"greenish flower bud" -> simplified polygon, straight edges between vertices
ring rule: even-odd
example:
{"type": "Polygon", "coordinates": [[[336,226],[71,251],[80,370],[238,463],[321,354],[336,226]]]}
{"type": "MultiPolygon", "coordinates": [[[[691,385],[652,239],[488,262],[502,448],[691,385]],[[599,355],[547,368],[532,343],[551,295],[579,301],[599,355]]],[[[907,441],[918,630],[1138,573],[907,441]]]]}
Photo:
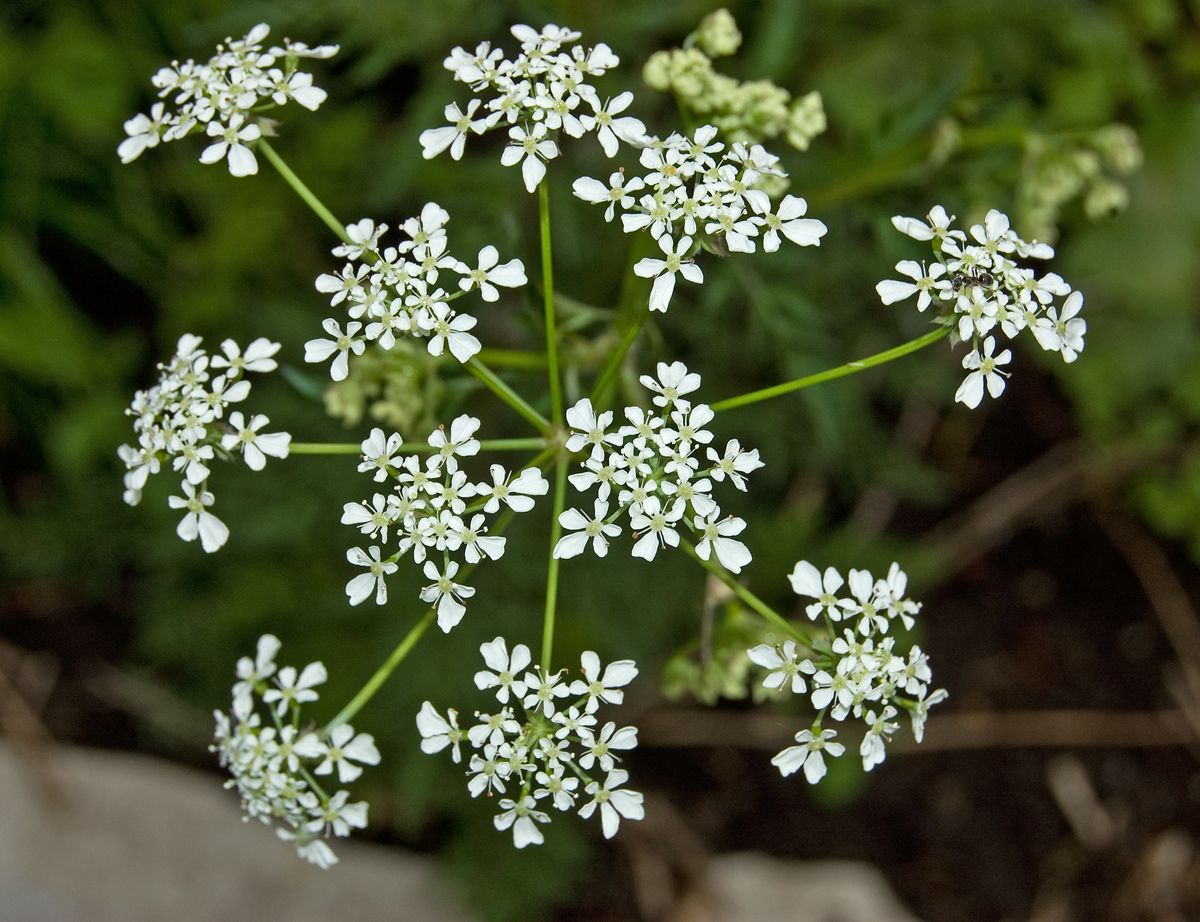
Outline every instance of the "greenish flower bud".
{"type": "Polygon", "coordinates": [[[702,21],[694,36],[699,47],[712,57],[732,55],[738,50],[742,41],[742,36],[733,17],[727,9],[721,8],[707,15],[702,21]]]}
{"type": "Polygon", "coordinates": [[[793,101],[788,111],[785,130],[788,143],[800,151],[807,150],[812,139],[826,130],[827,122],[820,93],[815,91],[793,101]]]}
{"type": "Polygon", "coordinates": [[[1129,175],[1141,167],[1143,160],[1143,153],[1136,132],[1126,124],[1114,123],[1100,129],[1092,134],[1092,145],[1112,171],[1119,175],[1129,175]]]}
{"type": "Polygon", "coordinates": [[[1097,221],[1116,214],[1122,211],[1127,207],[1129,200],[1128,190],[1122,184],[1107,178],[1101,178],[1094,182],[1085,197],[1083,204],[1085,213],[1091,221],[1097,221]]]}
{"type": "Polygon", "coordinates": [[[672,51],[657,51],[649,58],[643,68],[643,80],[652,88],[663,92],[668,91],[671,87],[672,51]]]}
{"type": "Polygon", "coordinates": [[[698,48],[676,50],[671,57],[671,85],[675,92],[684,98],[690,100],[705,95],[714,75],[710,59],[698,48]]]}

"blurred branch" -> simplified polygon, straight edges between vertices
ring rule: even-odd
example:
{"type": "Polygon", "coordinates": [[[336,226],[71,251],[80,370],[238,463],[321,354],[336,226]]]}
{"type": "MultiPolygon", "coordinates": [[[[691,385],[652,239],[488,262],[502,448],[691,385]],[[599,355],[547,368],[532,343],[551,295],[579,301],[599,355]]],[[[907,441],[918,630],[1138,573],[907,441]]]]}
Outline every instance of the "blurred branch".
{"type": "Polygon", "coordinates": [[[1047,515],[1069,507],[1084,497],[1110,489],[1157,458],[1159,454],[1134,445],[1119,445],[1102,453],[1091,454],[1077,441],[1056,445],[1039,458],[1002,481],[960,513],[940,524],[926,534],[924,540],[930,545],[942,579],[956,572],[1007,540],[1022,527],[1047,515]]]}
{"type": "MultiPolygon", "coordinates": [[[[1057,748],[1081,747],[1140,748],[1183,745],[1195,742],[1197,735],[1182,709],[1145,712],[1082,710],[983,712],[930,716],[927,722],[923,742],[918,744],[906,732],[889,744],[889,751],[914,753],[974,749],[1045,747],[1057,748]]],[[[759,711],[738,712],[664,708],[647,711],[638,718],[640,745],[663,748],[724,746],[769,751],[789,746],[797,732],[811,727],[809,718],[785,717],[759,711]]]]}

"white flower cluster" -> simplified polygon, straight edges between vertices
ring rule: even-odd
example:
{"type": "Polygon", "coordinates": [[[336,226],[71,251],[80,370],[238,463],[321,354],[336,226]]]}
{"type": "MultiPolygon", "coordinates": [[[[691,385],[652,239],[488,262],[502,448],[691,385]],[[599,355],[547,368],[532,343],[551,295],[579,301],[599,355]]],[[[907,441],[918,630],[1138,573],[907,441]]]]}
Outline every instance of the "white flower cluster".
{"type": "Polygon", "coordinates": [[[745,492],[744,476],[762,466],[757,449],[745,451],[736,440],[729,440],[723,456],[709,446],[703,471],[700,453],[714,438],[704,427],[715,415],[707,404],[693,404],[683,397],[700,387],[700,375],[689,372],[682,362],[657,364],[658,379],[643,375],[640,382],[655,393],[653,402],[662,412],[646,412],[637,406],[624,408],[625,425],[615,428],[612,410],[597,414],[587,397],[566,411],[566,419],[573,433],[564,446],[571,452],[588,452],[583,471],[570,476],[571,483],[581,492],[598,489],[591,516],[573,507],[563,512],[558,520],[567,531],[552,552],[557,559],[580,555],[590,542],[597,556],[606,556],[609,539],[622,531],[614,521],[627,511],[636,540],[632,555],[653,561],[661,546],[678,547],[680,522],[696,534],[698,556],[707,561],[714,552],[721,564],[736,574],[752,557],[747,547],[733,537],[744,530],[746,522],[738,517],[721,517],[721,509],[711,497],[712,483],[729,479],[736,488],[745,492]],[[611,513],[609,499],[616,492],[616,506],[611,513]]]}
{"type": "Polygon", "coordinates": [[[914,644],[906,658],[894,653],[895,637],[886,633],[897,618],[910,630],[921,605],[905,597],[908,576],[893,563],[886,578],[874,579],[868,570],[850,570],[847,597],[837,596],[845,581],[833,566],[821,574],[813,564],[800,560],[789,577],[795,593],[815,600],[805,611],[811,620],[824,616],[830,639],[815,641],[810,651],[802,652],[793,639],[776,646],[762,644],[747,651],[751,661],[769,670],[763,687],[798,694],[809,692],[813,707],[820,712],[812,728],[796,734],[796,745],[779,752],[772,760],[785,777],[803,767],[808,781],[815,784],[826,774],[823,751],[840,757],[845,747],[832,741],[837,732],[819,727],[826,711],[839,722],[851,715],[862,719],[868,728],[859,750],[867,772],[886,758],[885,744],[896,729],[897,708],[908,709],[915,738],[921,742],[928,708],[948,697],[944,688],[928,694],[931,673],[926,655],[914,644]],[[858,622],[838,636],[834,624],[858,622]]]}
{"type": "Polygon", "coordinates": [[[818,245],[827,228],[821,221],[803,217],[808,207],[804,199],[788,194],[775,209],[767,192],[752,187],[764,178],[782,179],[787,175],[779,166],[779,159],[759,145],[724,144],[716,140],[717,128],[708,125],[698,128],[691,138],[672,133],[665,141],[650,139],[639,159],[647,174],[627,178],[623,169],[613,173],[607,184],[587,176],[574,181],[574,195],[591,203],[607,203],[606,220],[611,221],[619,204],[625,233],[648,229],[664,253],[665,259],[642,259],[633,269],[638,276],[655,279],[650,299],[650,309],[666,312],[678,274],[695,284],[703,281],[702,271],[689,259],[698,249],[703,235],[724,240],[724,248],[732,252],[754,253],[759,235],[765,252],[778,251],[781,234],[800,246],[818,245]]]}
{"type": "Polygon", "coordinates": [[[510,142],[500,158],[506,167],[521,163],[526,190],[533,192],[546,172],[545,162],[560,153],[550,133],[562,130],[576,139],[593,130],[608,157],[616,155],[621,141],[641,147],[645,128],[639,119],[621,115],[633,101],[633,94],[627,91],[604,103],[587,78],[601,75],[619,63],[618,57],[603,42],[590,50],[576,44],[581,33],[547,24],[540,33],[527,25],[515,25],[510,31],[521,43],[522,52],[512,61],[486,41],[477,46],[473,54],[457,46],[445,61],[445,67],[477,94],[495,93],[484,102],[473,98],[464,113],[455,102],[446,107],[445,116],[450,125],[426,130],[419,136],[427,160],[448,149],[455,160],[462,158],[467,134],[480,134],[499,125],[508,127],[510,142]]]}
{"type": "Polygon", "coordinates": [[[479,420],[463,414],[452,422],[449,435],[442,426],[427,439],[434,452],[423,462],[419,455],[400,456],[401,436],[394,432],[389,438],[377,427],[362,444],[363,459],[357,470],[372,473],[376,482],[397,481],[391,494],[375,493],[370,500],[345,504],[341,522],[357,526],[361,533],[386,544],[391,528],[400,546],[384,559],[380,547],[352,548],[347,556],[351,563],[368,569],[347,584],[346,591],[353,606],[373,595],[380,606],[387,601],[385,577],[397,571],[397,561],[411,550],[415,564],[424,564],[423,573],[433,582],[422,590],[420,599],[436,607],[438,625],[445,633],[458,624],[465,612],[463,601],[474,595],[474,588],[453,581],[461,565],[450,557],[455,553],[472,566],[485,558],[498,559],[504,554],[506,538],[488,534],[487,516],[497,513],[503,503],[516,513],[531,510],[534,496],[546,495],[549,485],[539,469],[530,467],[512,476],[499,464],[490,466],[491,482],[471,483],[457,460],[477,454],[480,446],[474,435],[480,424],[479,420]],[[432,551],[442,555],[442,567],[428,557],[432,551]]]}
{"type": "Polygon", "coordinates": [[[517,258],[500,265],[498,250],[489,244],[480,250],[476,269],[448,254],[445,226],[450,216],[436,203],[426,203],[419,217],[408,218],[399,228],[409,237],[395,246],[380,247],[379,239],[389,228],[364,219],[346,228],[351,243],[339,245],[332,254],[349,259],[339,275],[322,274],[315,282],[318,291],[331,295],[333,307],[345,302],[349,320],[344,331],[334,318],[325,319],[322,326],[331,338],[307,341],[305,361],[322,363],[332,357],[331,378],[337,382],[347,378],[349,354],[361,355],[369,341],[386,351],[393,347],[399,334],[428,339],[427,349],[431,355],[440,356],[446,348],[463,364],[480,351],[480,341],[469,332],[476,324],[476,317],[450,309],[449,303],[476,287],[487,302],[499,300],[498,286],[514,288],[527,284],[523,263],[517,258]],[[453,294],[438,286],[440,273],[447,270],[461,276],[453,294]]]}
{"type": "Polygon", "coordinates": [[[274,660],[282,644],[270,634],[259,639],[255,660],[243,656],[236,666],[237,683],[233,687],[232,715],[216,710],[216,741],[210,748],[234,777],[225,786],[238,789],[246,813],[270,826],[273,817],[285,824],[275,828],[279,838],[294,842],[301,857],[326,869],[338,860],[324,840],[330,835],[348,836],[351,828],[366,827],[368,803],[348,803],[349,792],[343,789],[329,797],[312,776],[330,775],[336,767],[340,783],[352,782],[362,774],[361,764],[378,765],[381,757],[370,734],[356,734],[347,723],[324,732],[301,731],[300,706],[319,699],[315,687],[327,681],[326,668],[319,662],[311,663],[298,673],[294,667],[277,668],[274,660]],[[260,703],[271,719],[265,727],[256,705],[260,703]]]}
{"type": "Polygon", "coordinates": [[[954,219],[940,206],[934,207],[925,221],[896,215],[891,221],[898,230],[914,239],[932,242],[936,261],[928,267],[911,259],[899,262],[895,269],[913,281],[883,280],[875,287],[885,305],[918,295],[918,309],[923,312],[935,298],[942,302],[942,313],[937,322],[954,327],[958,340],[971,342],[973,349],[962,361],[969,373],[954,398],[972,408],[978,407],[986,390],[994,399],[1004,391],[1006,373],[998,367],[1011,361],[1011,351],[1006,349],[996,356],[993,331],[998,328],[1009,340],[1027,328],[1045,351],[1058,351],[1066,362],[1073,362],[1083,348],[1087,322],[1079,316],[1084,297],[1054,272],[1038,277],[1032,269],[1017,265],[1012,256],[1048,260],[1055,250],[1046,243],[1026,243],[1011,230],[1008,217],[995,209],[988,211],[983,224],[970,227],[971,244],[963,231],[949,229],[954,219]],[[1066,296],[1060,307],[1053,306],[1054,297],[1066,296]]]}
{"type": "Polygon", "coordinates": [[[200,538],[204,551],[213,553],[227,541],[229,528],[207,509],[214,503],[213,494],[207,490],[208,464],[216,457],[228,459],[239,450],[251,470],[263,470],[266,455],[284,459],[289,454],[290,434],[259,432],[270,420],[259,414],[246,419],[240,411],[231,412],[227,423],[222,420],[227,405],[243,401],[250,393],[251,383],[243,378],[244,371],[270,372],[278,366],[273,357],[281,346],[264,338],[255,339],[243,353],[231,338],[221,344],[222,354],[210,356],[200,346],[202,338],[188,333],[179,339],[176,354],[168,364],[160,364],[159,382],[147,391],[138,391],[126,414],[133,417],[138,446],[122,445],[117,452],[126,465],[124,500],[130,505],[138,505],[149,475],[159,471],[162,463],[170,458],[174,471],[183,473],[182,496],[169,497],[170,507],[187,510],[176,531],[185,542],[200,538]]]}
{"type": "Polygon", "coordinates": [[[472,796],[498,794],[501,811],[493,820],[497,830],[512,829],[516,848],[545,841],[538,825],[550,822],[550,814],[537,809],[540,800],[560,811],[573,810],[583,794],[592,798],[577,811],[586,819],[599,808],[604,836],[609,839],[617,832],[621,818],[640,820],[644,815],[642,794],[622,788],[629,774],[615,765],[620,759],[616,752],[637,747],[637,729],[607,722],[597,731],[596,713],[601,703],[622,704],[624,687],[638,674],[633,660],[615,661],[602,670],[597,654],[588,650],[581,656],[582,679],[567,683],[561,671],[550,675],[540,667],[519,674],[532,664],[529,647],[518,643],[510,656],[504,639],[499,637],[479,647],[489,670],[477,672],[474,680],[479,690],[494,689],[501,709],[493,714],[476,712],[477,723],[465,731],[457,725],[457,711],[448,708],[446,719],[427,700],[416,718],[424,753],[435,753],[452,746],[452,760],[457,764],[462,761],[461,744],[465,741],[478,751],[468,759],[468,789],[472,796]],[[524,722],[518,721],[514,705],[522,707],[524,722]],[[570,704],[558,700],[577,695],[570,704]]]}
{"type": "Polygon", "coordinates": [[[125,164],[137,158],[145,150],[201,130],[214,141],[200,154],[201,163],[210,164],[226,159],[232,176],[254,175],[259,167],[250,146],[264,134],[256,115],[264,109],[293,100],[313,112],[328,98],[325,91],[312,85],[312,75],[296,70],[300,58],[329,58],[338,51],[338,46],[309,47],[303,43],[285,40],[283,47],[262,48],[270,29],[265,23],[257,25],[241,40],[227,38],[207,64],[173,62],[150,78],[161,99],[172,95],[177,112],[168,112],[163,102],[154,103],[149,116],[140,113],[123,124],[128,137],[118,146],[118,154],[125,164]]]}

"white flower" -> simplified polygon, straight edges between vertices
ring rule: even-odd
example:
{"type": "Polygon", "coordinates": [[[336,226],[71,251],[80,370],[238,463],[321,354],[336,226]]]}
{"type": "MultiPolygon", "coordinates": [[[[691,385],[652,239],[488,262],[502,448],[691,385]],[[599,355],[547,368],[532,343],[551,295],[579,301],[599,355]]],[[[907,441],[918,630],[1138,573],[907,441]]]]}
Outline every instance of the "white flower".
{"type": "Polygon", "coordinates": [[[452,159],[459,160],[463,156],[466,137],[469,131],[480,135],[496,120],[494,115],[481,119],[472,119],[482,103],[477,99],[472,99],[468,105],[466,113],[461,112],[456,102],[445,106],[444,116],[452,125],[424,130],[418,138],[423,148],[423,159],[431,159],[450,147],[452,159]]]}
{"type": "Polygon", "coordinates": [[[490,497],[483,508],[485,513],[492,514],[499,510],[499,503],[503,502],[516,512],[525,512],[533,508],[535,502],[529,497],[545,495],[550,485],[537,467],[524,468],[511,482],[507,482],[507,476],[503,466],[494,463],[489,469],[494,483],[490,486],[483,484],[476,484],[477,495],[490,497]]]}
{"type": "Polygon", "coordinates": [[[520,850],[529,844],[542,844],[545,839],[535,823],[547,823],[551,820],[548,815],[534,809],[536,802],[532,796],[524,796],[519,803],[509,799],[501,799],[498,805],[506,811],[494,817],[494,825],[496,829],[502,831],[512,827],[513,831],[514,846],[520,850]]]}
{"type": "Polygon", "coordinates": [[[215,503],[212,492],[204,491],[197,494],[195,485],[185,480],[181,486],[186,497],[171,496],[167,499],[171,508],[186,508],[188,511],[177,527],[177,534],[185,541],[193,541],[199,536],[205,553],[213,553],[225,544],[229,534],[227,526],[205,508],[215,503]]]}
{"type": "Polygon", "coordinates": [[[608,157],[613,158],[619,149],[618,139],[636,147],[646,142],[645,125],[637,118],[630,117],[612,118],[629,107],[634,97],[632,92],[625,91],[603,106],[599,102],[599,97],[593,96],[589,100],[594,112],[593,118],[598,129],[597,138],[608,157]]]}
{"type": "Polygon", "coordinates": [[[436,606],[438,626],[447,633],[459,622],[465,613],[465,607],[460,600],[472,597],[475,592],[474,588],[453,582],[453,578],[459,570],[458,562],[450,561],[442,573],[433,561],[425,561],[423,572],[427,578],[434,580],[433,584],[424,588],[419,597],[427,603],[436,606]]]}
{"type": "Polygon", "coordinates": [[[402,443],[402,438],[397,432],[385,438],[382,428],[374,428],[367,439],[362,444],[363,462],[359,464],[357,470],[363,472],[374,470],[374,478],[376,482],[383,482],[389,475],[388,466],[399,467],[396,455],[402,443]]]}
{"type": "Polygon", "coordinates": [[[765,688],[779,689],[789,685],[792,693],[801,694],[808,689],[802,674],[812,675],[816,669],[810,660],[797,656],[795,641],[788,640],[783,643],[782,650],[777,646],[762,644],[748,650],[747,654],[751,661],[771,671],[762,683],[765,688]]]}
{"type": "Polygon", "coordinates": [[[421,750],[429,754],[439,752],[448,746],[452,746],[452,760],[456,764],[461,762],[460,744],[468,735],[457,726],[457,711],[451,708],[447,708],[447,719],[443,719],[429,701],[425,701],[416,719],[418,729],[422,737],[421,750]]]}
{"type": "Polygon", "coordinates": [[[323,362],[336,353],[331,369],[331,378],[335,381],[344,380],[348,375],[348,355],[351,351],[356,355],[361,355],[365,348],[364,340],[355,336],[362,328],[362,324],[355,321],[348,322],[344,335],[336,320],[330,317],[321,323],[323,327],[334,339],[316,339],[308,341],[305,345],[305,361],[310,363],[323,362]]]}
{"type": "Polygon", "coordinates": [[[816,602],[807,606],[806,611],[809,618],[815,620],[823,611],[833,620],[837,621],[841,619],[841,610],[838,606],[839,601],[836,594],[845,582],[836,569],[832,567],[827,568],[823,577],[814,565],[806,561],[799,561],[788,578],[796,594],[816,599],[816,602]]]}
{"type": "Polygon", "coordinates": [[[935,287],[936,282],[946,271],[946,266],[939,262],[932,263],[927,273],[922,265],[912,260],[903,260],[896,265],[897,271],[913,279],[913,283],[893,280],[885,280],[878,283],[876,289],[883,304],[888,305],[905,299],[914,294],[918,294],[918,310],[923,312],[931,303],[932,297],[930,293],[935,287]]]}
{"type": "Polygon", "coordinates": [[[473,316],[463,313],[455,315],[444,302],[438,301],[432,304],[428,314],[419,317],[418,321],[423,329],[433,333],[427,348],[431,355],[440,356],[447,345],[458,362],[465,363],[482,349],[480,341],[467,331],[475,327],[477,321],[473,316]]]}
{"type": "Polygon", "coordinates": [[[243,371],[264,372],[274,371],[278,366],[273,357],[282,346],[264,337],[260,337],[251,342],[242,353],[234,340],[226,339],[220,344],[224,355],[214,355],[210,361],[213,368],[229,367],[231,374],[236,375],[243,371]]]}
{"type": "Polygon", "coordinates": [[[504,537],[487,535],[484,527],[485,515],[477,514],[472,519],[469,526],[461,522],[459,529],[447,542],[447,549],[455,551],[462,547],[464,556],[467,562],[473,564],[477,563],[486,556],[493,560],[499,559],[504,553],[506,541],[504,537]]]}
{"type": "Polygon", "coordinates": [[[593,551],[600,557],[606,556],[608,547],[608,538],[614,537],[620,534],[620,527],[612,523],[605,522],[609,507],[607,502],[597,499],[594,504],[595,517],[589,520],[582,512],[574,508],[566,510],[558,516],[560,525],[573,533],[563,535],[556,544],[552,556],[561,560],[577,556],[586,548],[588,539],[592,540],[593,551]]]}
{"type": "MultiPolygon", "coordinates": [[[[804,199],[789,194],[784,197],[775,215],[767,211],[765,217],[768,229],[763,236],[763,249],[767,252],[775,252],[779,246],[778,234],[781,233],[791,241],[799,246],[812,246],[819,245],[820,239],[829,229],[822,221],[803,217],[808,206],[804,199]]],[[[759,202],[760,198],[750,198],[752,206],[759,202]]]]}
{"type": "Polygon", "coordinates": [[[744,543],[734,540],[731,536],[739,534],[746,528],[746,521],[736,517],[728,517],[716,522],[719,510],[705,517],[696,516],[693,525],[701,539],[696,546],[697,555],[703,560],[708,560],[714,549],[718,560],[722,566],[734,573],[740,573],[741,569],[752,560],[752,555],[744,543]]]}
{"type": "Polygon", "coordinates": [[[358,778],[362,774],[363,768],[352,764],[350,760],[370,765],[378,765],[381,759],[371,734],[355,735],[351,726],[347,724],[340,724],[329,731],[325,752],[325,758],[314,770],[315,774],[321,775],[331,773],[335,764],[338,770],[339,780],[343,783],[348,783],[358,778]]]}
{"type": "Polygon", "coordinates": [[[891,221],[898,231],[918,240],[923,241],[931,240],[936,236],[940,238],[951,236],[964,240],[966,235],[958,231],[950,232],[948,228],[955,218],[947,214],[941,205],[932,208],[927,218],[928,223],[916,219],[899,216],[894,216],[891,221]]]}
{"type": "Polygon", "coordinates": [[[592,800],[579,810],[579,815],[586,819],[593,814],[597,806],[600,806],[603,831],[605,838],[612,838],[618,830],[621,817],[636,820],[644,819],[643,795],[638,792],[616,789],[628,779],[628,773],[621,769],[613,769],[608,774],[603,787],[599,782],[593,781],[586,786],[586,793],[592,796],[592,800]]]}
{"type": "Polygon", "coordinates": [[[627,727],[617,730],[615,722],[609,721],[604,726],[598,736],[586,728],[580,730],[580,741],[585,750],[578,759],[579,766],[586,771],[591,769],[594,761],[598,761],[600,769],[607,772],[613,770],[614,758],[609,750],[629,750],[637,747],[637,731],[635,727],[627,727]]]}
{"type": "Polygon", "coordinates": [[[389,526],[393,524],[394,508],[392,504],[395,497],[386,497],[382,494],[376,493],[369,502],[349,503],[344,504],[342,516],[340,520],[342,524],[350,524],[358,526],[363,535],[373,536],[378,532],[380,541],[386,541],[389,526]]]}
{"type": "Polygon", "coordinates": [[[574,776],[564,776],[565,768],[562,764],[553,764],[552,769],[549,773],[543,772],[536,773],[535,779],[541,787],[534,791],[534,797],[539,799],[550,795],[556,809],[563,811],[572,809],[576,801],[579,779],[574,776]]]}
{"type": "Polygon", "coordinates": [[[827,772],[821,750],[827,751],[834,757],[842,755],[845,747],[835,742],[830,742],[836,735],[835,731],[827,729],[821,731],[819,736],[815,736],[811,730],[803,730],[796,734],[795,740],[802,745],[787,748],[772,758],[771,762],[778,767],[782,775],[786,777],[803,767],[806,778],[810,784],[816,784],[827,772]]]}
{"type": "Polygon", "coordinates": [[[278,689],[268,689],[261,698],[266,704],[278,700],[277,714],[282,718],[290,705],[318,700],[319,694],[312,690],[314,686],[324,683],[328,677],[326,669],[321,662],[314,662],[305,667],[298,677],[296,669],[290,666],[280,669],[276,677],[278,689]]]}
{"type": "Polygon", "coordinates": [[[642,505],[641,513],[631,516],[630,524],[635,534],[642,532],[641,536],[632,549],[633,556],[640,557],[648,561],[653,561],[660,546],[678,547],[679,541],[679,534],[672,526],[681,519],[685,509],[685,503],[677,501],[664,511],[658,496],[650,496],[642,505]]]}
{"type": "Polygon", "coordinates": [[[929,707],[946,699],[948,695],[945,689],[939,689],[926,697],[926,689],[923,688],[910,711],[913,735],[918,743],[922,742],[925,724],[929,707]]]}
{"type": "Polygon", "coordinates": [[[601,447],[605,445],[620,445],[621,435],[604,431],[613,422],[613,411],[605,411],[599,414],[596,413],[589,398],[583,398],[565,411],[566,420],[574,432],[564,446],[568,452],[580,452],[588,446],[601,447]]]}
{"type": "Polygon", "coordinates": [[[479,267],[473,271],[464,266],[467,274],[459,283],[460,290],[467,291],[474,287],[479,287],[482,298],[490,303],[499,300],[499,293],[495,286],[514,288],[528,284],[523,264],[518,258],[498,266],[499,257],[498,250],[489,244],[479,251],[479,267]]]}
{"type": "Polygon", "coordinates": [[[233,176],[240,177],[256,174],[258,170],[256,159],[253,153],[243,142],[252,142],[261,138],[261,130],[257,124],[243,125],[245,118],[241,113],[232,114],[227,127],[215,119],[208,123],[206,133],[211,137],[221,138],[205,149],[200,156],[200,162],[207,164],[215,163],[228,156],[229,169],[233,176]]]}
{"type": "Polygon", "coordinates": [[[351,828],[365,828],[367,821],[367,813],[368,805],[364,802],[346,804],[349,793],[344,790],[338,792],[323,806],[312,811],[317,817],[314,821],[306,825],[306,830],[313,834],[327,834],[331,832],[340,837],[348,836],[351,828]]]}
{"type": "Polygon", "coordinates": [[[623,693],[621,689],[635,678],[639,673],[633,660],[620,660],[609,663],[601,677],[601,661],[594,651],[585,651],[581,656],[581,667],[585,680],[575,680],[570,687],[570,693],[577,695],[588,694],[586,711],[589,715],[597,710],[601,701],[616,705],[623,703],[623,693]]]}
{"type": "Polygon", "coordinates": [[[258,430],[270,422],[265,415],[254,415],[247,424],[239,411],[234,411],[229,418],[229,423],[237,432],[222,436],[222,447],[227,451],[238,448],[242,451],[247,466],[256,471],[264,469],[266,455],[279,458],[286,458],[289,453],[291,437],[289,433],[269,433],[259,434],[258,430]]]}
{"type": "Polygon", "coordinates": [[[234,699],[247,698],[251,696],[257,683],[266,680],[276,672],[275,658],[282,644],[274,635],[266,634],[259,638],[254,661],[247,657],[240,658],[236,665],[236,674],[239,680],[233,687],[232,694],[234,699]]]}
{"type": "Polygon", "coordinates": [[[973,409],[979,406],[983,396],[985,385],[989,394],[996,399],[1004,390],[1006,373],[999,370],[997,366],[1006,364],[1012,359],[1011,351],[1006,349],[997,356],[993,357],[995,342],[991,336],[985,340],[983,351],[974,350],[964,357],[962,366],[972,371],[960,386],[954,399],[973,409]]]}
{"type": "Polygon", "coordinates": [[[893,706],[887,704],[878,716],[872,711],[868,711],[864,719],[869,729],[860,746],[859,752],[862,757],[864,771],[870,771],[877,765],[883,762],[886,756],[885,742],[898,727],[897,723],[891,722],[891,718],[896,716],[897,712],[893,706]]]}
{"type": "Polygon", "coordinates": [[[713,448],[707,448],[707,456],[713,463],[713,467],[709,474],[714,481],[721,482],[727,476],[736,488],[744,492],[746,491],[745,480],[741,475],[750,473],[764,466],[760,460],[758,450],[743,450],[737,440],[731,440],[727,443],[724,455],[720,457],[713,448]]]}
{"type": "Polygon", "coordinates": [[[685,395],[698,389],[701,383],[701,376],[688,370],[682,362],[676,361],[668,365],[663,362],[657,364],[658,381],[646,374],[640,377],[640,383],[657,394],[652,400],[656,405],[662,407],[687,401],[679,400],[685,395]]]}
{"type": "Polygon", "coordinates": [[[692,260],[683,261],[693,242],[691,236],[683,236],[675,248],[669,235],[663,234],[657,241],[666,256],[665,260],[646,258],[639,261],[634,267],[635,275],[646,278],[655,278],[649,301],[651,311],[665,312],[668,308],[675,284],[676,273],[681,274],[690,281],[698,284],[703,282],[703,272],[692,260]]]}
{"type": "Polygon", "coordinates": [[[619,203],[624,210],[634,206],[635,200],[633,193],[644,190],[645,185],[640,177],[632,177],[626,182],[623,170],[610,174],[608,187],[596,179],[588,177],[581,177],[575,180],[572,187],[575,196],[592,203],[609,203],[605,215],[606,222],[610,222],[613,218],[616,207],[619,203]]]}
{"type": "Polygon", "coordinates": [[[511,166],[522,161],[522,174],[527,190],[532,194],[547,171],[543,161],[553,158],[559,154],[555,142],[546,138],[547,128],[544,123],[538,122],[533,125],[533,130],[527,133],[521,126],[513,126],[509,131],[509,135],[513,142],[504,149],[501,158],[502,165],[511,166]]]}
{"type": "Polygon", "coordinates": [[[1077,316],[1082,307],[1083,299],[1082,293],[1077,291],[1070,294],[1062,306],[1061,316],[1052,306],[1047,312],[1047,316],[1039,319],[1038,323],[1032,327],[1032,331],[1043,349],[1047,351],[1060,351],[1065,362],[1070,363],[1075,361],[1084,346],[1083,336],[1086,332],[1086,320],[1077,316]]]}
{"type": "Polygon", "coordinates": [[[384,577],[397,571],[399,565],[389,560],[381,560],[379,547],[371,546],[369,556],[360,548],[352,548],[347,553],[347,558],[350,563],[368,568],[368,572],[354,577],[345,587],[351,605],[358,605],[375,592],[377,605],[385,605],[387,598],[386,584],[384,577]]]}
{"type": "Polygon", "coordinates": [[[563,684],[561,672],[548,674],[539,666],[535,671],[527,672],[523,678],[527,693],[522,703],[525,709],[530,712],[541,710],[549,719],[555,715],[554,699],[564,697],[571,693],[569,686],[563,684]]]}

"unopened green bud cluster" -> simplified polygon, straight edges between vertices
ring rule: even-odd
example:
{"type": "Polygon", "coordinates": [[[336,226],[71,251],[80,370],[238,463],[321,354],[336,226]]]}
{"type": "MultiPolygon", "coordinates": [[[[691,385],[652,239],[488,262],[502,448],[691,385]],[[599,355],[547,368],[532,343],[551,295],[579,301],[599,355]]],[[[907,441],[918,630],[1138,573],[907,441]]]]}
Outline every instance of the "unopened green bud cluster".
{"type": "Polygon", "coordinates": [[[1123,211],[1129,200],[1128,188],[1115,178],[1129,175],[1140,168],[1143,157],[1136,133],[1129,126],[1115,123],[1082,135],[1064,138],[1031,133],[1026,142],[1026,155],[1018,191],[1019,218],[1024,234],[1041,240],[1054,241],[1058,235],[1057,222],[1063,206],[1081,196],[1084,213],[1090,220],[1097,221],[1123,211]]]}
{"type": "Polygon", "coordinates": [[[787,90],[766,79],[743,82],[717,72],[713,66],[713,58],[734,54],[740,46],[742,37],[732,16],[726,9],[720,9],[706,16],[696,31],[687,37],[682,48],[658,52],[651,56],[643,70],[644,81],[654,89],[673,93],[686,110],[719,129],[722,136],[733,142],[756,143],[782,135],[789,144],[799,150],[806,150],[812,139],[824,131],[827,123],[820,94],[815,91],[794,100],[787,90]]]}

